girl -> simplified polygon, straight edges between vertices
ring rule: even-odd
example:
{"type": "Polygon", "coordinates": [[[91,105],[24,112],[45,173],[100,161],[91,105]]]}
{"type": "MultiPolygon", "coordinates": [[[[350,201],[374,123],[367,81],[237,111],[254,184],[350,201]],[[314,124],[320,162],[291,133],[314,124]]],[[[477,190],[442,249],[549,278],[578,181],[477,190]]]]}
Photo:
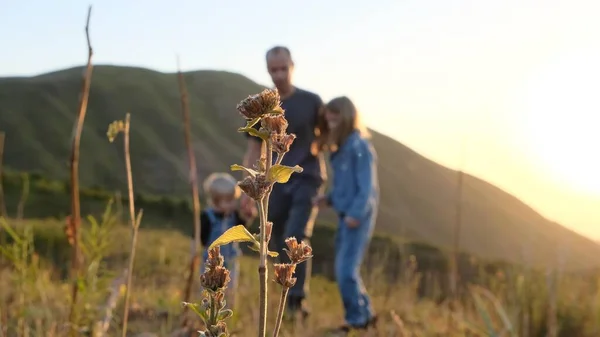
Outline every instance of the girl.
{"type": "Polygon", "coordinates": [[[331,206],[340,217],[335,246],[335,274],[345,311],[345,324],[338,329],[345,334],[352,329],[366,329],[376,323],[376,317],[371,306],[370,299],[360,277],[360,268],[363,257],[370,241],[375,222],[379,198],[379,192],[376,162],[378,157],[370,141],[370,136],[367,130],[360,122],[357,109],[348,97],[333,98],[326,106],[324,114],[325,124],[324,131],[319,135],[318,148],[330,151],[330,161],[333,174],[331,190],[328,194],[319,196],[314,202],[320,206],[331,206]]]}

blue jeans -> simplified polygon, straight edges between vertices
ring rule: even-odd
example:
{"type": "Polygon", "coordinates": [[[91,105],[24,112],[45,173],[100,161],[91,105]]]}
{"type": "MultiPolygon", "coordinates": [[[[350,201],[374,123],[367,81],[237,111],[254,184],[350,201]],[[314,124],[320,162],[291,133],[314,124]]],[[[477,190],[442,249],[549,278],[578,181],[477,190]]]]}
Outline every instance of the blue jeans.
{"type": "MultiPolygon", "coordinates": [[[[278,252],[283,261],[287,262],[287,255],[282,249],[286,247],[285,239],[289,237],[295,237],[299,242],[304,241],[309,245],[313,230],[315,218],[318,212],[317,208],[313,206],[313,199],[317,194],[321,184],[308,179],[297,179],[292,182],[292,180],[287,184],[274,184],[269,203],[268,221],[273,222],[272,236],[270,242],[271,250],[278,252]]],[[[295,270],[296,284],[289,290],[289,297],[305,298],[309,290],[309,281],[311,273],[312,263],[312,259],[297,265],[295,270]]]]}
{"type": "Polygon", "coordinates": [[[351,228],[347,226],[343,219],[343,215],[340,215],[339,223],[335,246],[335,271],[336,279],[343,303],[345,311],[345,319],[348,325],[359,326],[366,324],[374,315],[369,296],[363,284],[360,274],[360,267],[370,241],[374,225],[375,216],[372,212],[360,220],[360,224],[355,228],[351,228]]]}

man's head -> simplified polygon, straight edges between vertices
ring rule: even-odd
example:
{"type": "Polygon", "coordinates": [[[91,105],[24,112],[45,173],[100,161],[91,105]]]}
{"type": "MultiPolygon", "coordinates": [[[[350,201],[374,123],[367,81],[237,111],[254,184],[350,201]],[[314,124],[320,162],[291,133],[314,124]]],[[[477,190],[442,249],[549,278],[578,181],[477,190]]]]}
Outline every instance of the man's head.
{"type": "Polygon", "coordinates": [[[267,51],[266,56],[267,69],[276,88],[281,92],[287,92],[291,87],[294,65],[290,51],[287,47],[279,46],[275,46],[267,51]]]}

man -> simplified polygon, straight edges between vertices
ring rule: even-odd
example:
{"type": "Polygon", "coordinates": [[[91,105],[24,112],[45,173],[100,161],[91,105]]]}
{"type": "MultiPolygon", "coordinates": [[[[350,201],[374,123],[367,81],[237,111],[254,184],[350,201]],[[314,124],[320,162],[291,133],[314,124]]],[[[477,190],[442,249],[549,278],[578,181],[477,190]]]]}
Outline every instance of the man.
{"type": "MultiPolygon", "coordinates": [[[[290,166],[298,165],[303,168],[303,173],[294,173],[287,184],[275,184],[270,197],[268,220],[273,222],[273,229],[270,243],[273,250],[279,252],[280,257],[287,257],[283,250],[285,238],[293,236],[300,240],[308,241],[311,237],[315,219],[318,210],[313,205],[313,199],[317,194],[324,181],[326,172],[322,156],[311,151],[319,116],[323,103],[321,99],[317,94],[295,87],[292,83],[292,76],[294,65],[289,49],[281,46],[276,46],[267,51],[266,56],[267,68],[273,82],[279,93],[288,124],[288,133],[294,133],[297,137],[283,160],[282,164],[290,166]]],[[[293,314],[299,312],[305,317],[310,314],[304,300],[307,294],[311,270],[311,259],[297,266],[295,275],[297,279],[295,286],[290,289],[287,301],[288,312],[293,314]]],[[[252,167],[260,157],[261,145],[261,139],[247,134],[249,138],[243,164],[247,167],[252,167]]],[[[241,201],[242,208],[248,211],[255,207],[254,201],[244,195],[241,201]]],[[[254,127],[259,128],[260,122],[254,127]]]]}

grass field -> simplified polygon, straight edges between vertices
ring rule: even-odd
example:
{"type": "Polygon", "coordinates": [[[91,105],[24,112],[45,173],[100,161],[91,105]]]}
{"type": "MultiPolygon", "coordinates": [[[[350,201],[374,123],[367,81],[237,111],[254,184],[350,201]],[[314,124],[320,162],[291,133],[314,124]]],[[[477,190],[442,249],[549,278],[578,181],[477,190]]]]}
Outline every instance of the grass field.
{"type": "MultiPolygon", "coordinates": [[[[135,270],[135,285],[132,304],[135,313],[130,316],[132,332],[153,332],[165,337],[178,327],[183,285],[189,259],[189,238],[174,231],[154,230],[142,230],[135,270]]],[[[57,250],[46,245],[39,254],[39,270],[31,264],[27,267],[25,277],[21,279],[18,271],[3,270],[1,294],[4,322],[18,323],[18,318],[23,318],[34,336],[43,336],[54,329],[56,336],[60,336],[60,323],[67,320],[70,287],[57,277],[61,268],[53,263],[61,257],[53,255],[57,250]],[[23,287],[23,303],[9,305],[12,296],[18,294],[15,287],[23,287]]],[[[408,287],[383,287],[377,284],[377,274],[373,274],[367,281],[375,299],[376,306],[382,314],[383,325],[387,331],[395,326],[391,322],[390,310],[395,310],[420,331],[442,332],[445,325],[425,326],[422,322],[435,318],[443,321],[443,310],[436,310],[434,304],[428,301],[418,304],[409,299],[415,296],[408,292],[408,287]],[[401,298],[403,305],[396,305],[401,298]]],[[[307,324],[302,327],[303,335],[318,335],[319,331],[342,323],[342,306],[334,283],[324,277],[317,276],[311,280],[311,303],[314,313],[307,324]]],[[[240,330],[239,336],[253,335],[256,329],[256,310],[255,306],[257,295],[256,259],[250,256],[243,258],[238,306],[231,324],[232,331],[240,330]]],[[[109,233],[103,267],[115,273],[125,268],[129,244],[129,227],[116,224],[109,233]]],[[[46,232],[47,238],[56,238],[55,244],[60,245],[60,234],[63,224],[56,221],[27,221],[17,226],[22,228],[30,226],[38,233],[46,232]]],[[[91,300],[90,307],[100,306],[104,300],[102,296],[91,300]]],[[[274,308],[278,297],[275,286],[270,297],[274,308]]],[[[107,285],[107,275],[99,273],[99,284],[107,285]]],[[[285,327],[285,335],[291,335],[292,325],[285,327]]],[[[119,310],[123,309],[118,307],[114,327],[118,327],[119,310]]],[[[81,317],[84,322],[95,316],[91,312],[89,317],[81,317]]],[[[105,293],[99,286],[97,292],[105,293]]],[[[109,335],[117,334],[118,329],[109,335]]]]}
{"type": "MultiPolygon", "coordinates": [[[[600,328],[600,293],[598,289],[600,278],[557,274],[558,280],[552,285],[543,273],[512,267],[499,271],[494,275],[481,275],[477,282],[483,287],[472,287],[451,310],[448,303],[435,301],[418,295],[418,282],[425,276],[408,267],[403,269],[403,277],[393,282],[388,281],[385,268],[367,264],[365,282],[374,299],[375,307],[382,319],[377,330],[368,333],[373,336],[546,336],[549,317],[557,317],[558,336],[597,336],[600,328]],[[556,311],[551,310],[554,296],[556,311]]],[[[0,314],[4,336],[20,336],[18,328],[32,336],[64,336],[69,308],[70,287],[64,278],[69,250],[63,231],[64,222],[53,220],[12,220],[8,221],[25,240],[30,228],[31,240],[15,241],[8,238],[7,231],[3,232],[3,250],[21,257],[12,262],[3,257],[0,281],[0,314]]],[[[129,328],[131,337],[146,331],[159,336],[170,336],[180,327],[182,294],[189,261],[190,238],[175,230],[141,229],[137,253],[129,328]]],[[[82,332],[92,328],[94,322],[104,316],[102,311],[112,283],[126,266],[130,242],[129,227],[119,223],[117,215],[113,221],[100,221],[94,233],[89,223],[85,224],[86,244],[89,248],[86,279],[81,285],[83,293],[79,319],[82,332]]],[[[289,322],[284,325],[283,336],[327,336],[327,330],[342,323],[342,307],[335,283],[325,276],[316,275],[311,281],[310,303],[314,313],[304,325],[289,322]]],[[[253,253],[246,253],[242,263],[239,298],[234,317],[227,323],[237,336],[255,335],[257,316],[257,261],[253,253]]],[[[110,336],[119,335],[119,321],[122,316],[122,301],[118,301],[111,324],[110,336]]],[[[274,310],[278,298],[277,285],[271,283],[270,309],[274,310]]]]}

